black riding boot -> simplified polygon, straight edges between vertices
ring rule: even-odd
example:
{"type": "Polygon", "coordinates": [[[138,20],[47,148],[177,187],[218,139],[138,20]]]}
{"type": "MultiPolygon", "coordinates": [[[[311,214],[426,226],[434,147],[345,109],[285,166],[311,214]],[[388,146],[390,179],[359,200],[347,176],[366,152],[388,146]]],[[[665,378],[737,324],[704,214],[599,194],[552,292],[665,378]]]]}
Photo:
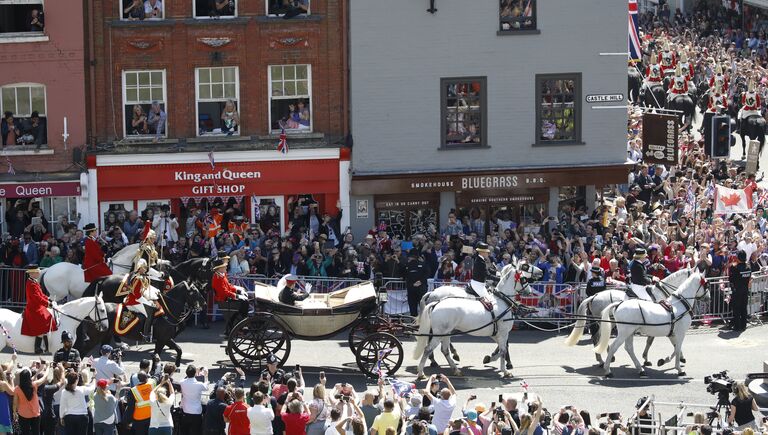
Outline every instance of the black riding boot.
{"type": "Polygon", "coordinates": [[[34,353],[37,354],[42,354],[43,352],[41,345],[42,345],[42,337],[35,337],[34,342],[34,353]]]}
{"type": "Polygon", "coordinates": [[[50,353],[49,345],[48,343],[48,339],[47,335],[42,337],[44,352],[45,353],[50,353]]]}
{"type": "Polygon", "coordinates": [[[144,339],[148,343],[152,341],[152,337],[151,333],[154,316],[156,309],[151,307],[145,306],[146,311],[147,313],[147,317],[145,321],[142,335],[144,339]]]}

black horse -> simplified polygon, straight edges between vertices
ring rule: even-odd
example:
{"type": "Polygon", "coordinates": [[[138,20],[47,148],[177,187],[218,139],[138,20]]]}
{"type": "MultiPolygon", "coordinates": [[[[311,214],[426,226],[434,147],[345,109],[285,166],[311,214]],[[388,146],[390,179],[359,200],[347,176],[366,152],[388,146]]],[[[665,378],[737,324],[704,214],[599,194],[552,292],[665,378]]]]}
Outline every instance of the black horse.
{"type": "Polygon", "coordinates": [[[658,83],[648,83],[644,88],[644,105],[647,107],[662,108],[666,100],[666,93],[665,89],[662,84],[658,83]]]}
{"type": "Polygon", "coordinates": [[[681,130],[686,130],[691,128],[695,120],[695,103],[689,94],[680,94],[679,95],[675,95],[671,98],[667,100],[666,108],[672,110],[677,110],[683,113],[681,121],[682,126],[681,130]]]}
{"type": "MultiPolygon", "coordinates": [[[[766,121],[762,116],[756,115],[752,115],[745,119],[741,119],[738,123],[738,128],[741,139],[742,151],[743,151],[742,158],[745,158],[746,154],[748,140],[758,140],[760,144],[759,151],[759,155],[761,155],[765,143],[766,127],[766,121]]],[[[759,168],[759,158],[757,167],[759,168]]]]}
{"type": "MultiPolygon", "coordinates": [[[[174,286],[170,291],[160,295],[158,302],[163,308],[165,314],[155,319],[153,327],[153,334],[155,341],[154,355],[158,355],[166,347],[174,349],[177,353],[175,362],[178,367],[181,363],[182,350],[174,339],[184,329],[189,316],[205,308],[205,300],[195,286],[183,281],[174,286]]],[[[110,328],[106,331],[98,331],[94,325],[86,325],[84,330],[88,338],[75,346],[82,355],[86,355],[99,345],[110,343],[111,339],[120,337],[124,339],[139,341],[143,340],[141,333],[144,319],[140,319],[138,323],[124,334],[116,334],[115,326],[118,304],[106,303],[110,328]]]]}
{"type": "Polygon", "coordinates": [[[630,65],[628,68],[628,100],[633,103],[639,103],[641,100],[641,92],[643,77],[639,70],[634,66],[630,65]]]}

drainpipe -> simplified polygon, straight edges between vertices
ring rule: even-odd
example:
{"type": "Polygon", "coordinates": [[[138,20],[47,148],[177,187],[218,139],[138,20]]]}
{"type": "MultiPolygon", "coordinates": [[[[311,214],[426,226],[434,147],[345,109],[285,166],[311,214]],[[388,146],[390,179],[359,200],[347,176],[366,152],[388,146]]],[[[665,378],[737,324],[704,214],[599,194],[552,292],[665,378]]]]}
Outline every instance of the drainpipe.
{"type": "MultiPolygon", "coordinates": [[[[88,123],[86,127],[86,143],[89,137],[94,137],[95,144],[96,112],[96,94],[95,77],[96,71],[95,44],[94,23],[95,19],[94,14],[94,0],[86,0],[88,11],[87,15],[88,23],[88,33],[86,37],[88,40],[88,57],[89,79],[89,104],[88,123]]],[[[90,143],[85,144],[90,146],[90,143]]],[[[111,88],[109,91],[112,92],[111,88]]]]}

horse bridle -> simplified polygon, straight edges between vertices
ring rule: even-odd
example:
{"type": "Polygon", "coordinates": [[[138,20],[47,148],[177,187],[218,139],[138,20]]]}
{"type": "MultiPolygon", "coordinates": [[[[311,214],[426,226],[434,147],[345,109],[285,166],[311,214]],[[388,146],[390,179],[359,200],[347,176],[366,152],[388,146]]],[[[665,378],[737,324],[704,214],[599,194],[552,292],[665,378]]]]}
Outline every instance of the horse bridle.
{"type": "Polygon", "coordinates": [[[168,316],[172,318],[175,322],[168,322],[174,327],[179,325],[184,322],[195,309],[187,306],[190,301],[188,296],[193,291],[200,293],[196,288],[192,288],[189,284],[185,282],[187,289],[185,297],[183,301],[176,299],[166,295],[161,292],[158,300],[168,316]],[[166,300],[182,304],[184,308],[180,316],[175,316],[169,308],[167,304],[166,300]]]}
{"type": "Polygon", "coordinates": [[[108,316],[103,319],[98,309],[98,299],[94,296],[94,304],[92,308],[86,313],[85,317],[81,319],[63,312],[58,307],[52,306],[51,309],[60,315],[76,321],[76,322],[81,323],[92,324],[98,328],[100,328],[103,320],[108,320],[108,316]],[[94,320],[89,316],[95,311],[97,313],[94,320]]]}

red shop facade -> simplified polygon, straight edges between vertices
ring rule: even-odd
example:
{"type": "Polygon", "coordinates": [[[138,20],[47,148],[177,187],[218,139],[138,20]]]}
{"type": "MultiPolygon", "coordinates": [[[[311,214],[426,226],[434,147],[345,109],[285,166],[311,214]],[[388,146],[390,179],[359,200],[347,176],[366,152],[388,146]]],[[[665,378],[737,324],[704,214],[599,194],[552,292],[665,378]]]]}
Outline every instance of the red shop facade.
{"type": "Polygon", "coordinates": [[[193,153],[130,155],[97,155],[91,161],[95,173],[90,182],[97,185],[99,225],[105,230],[114,219],[119,221],[133,209],[146,218],[149,209],[155,215],[166,205],[180,223],[179,236],[186,232],[184,226],[191,207],[207,209],[213,206],[240,209],[252,224],[257,224],[268,215],[279,217],[280,232],[286,231],[289,220],[289,206],[316,204],[320,213],[336,214],[341,182],[348,178],[342,176],[348,166],[348,155],[337,149],[318,149],[314,150],[293,150],[283,157],[275,151],[216,152],[212,163],[207,153],[193,153]]]}

